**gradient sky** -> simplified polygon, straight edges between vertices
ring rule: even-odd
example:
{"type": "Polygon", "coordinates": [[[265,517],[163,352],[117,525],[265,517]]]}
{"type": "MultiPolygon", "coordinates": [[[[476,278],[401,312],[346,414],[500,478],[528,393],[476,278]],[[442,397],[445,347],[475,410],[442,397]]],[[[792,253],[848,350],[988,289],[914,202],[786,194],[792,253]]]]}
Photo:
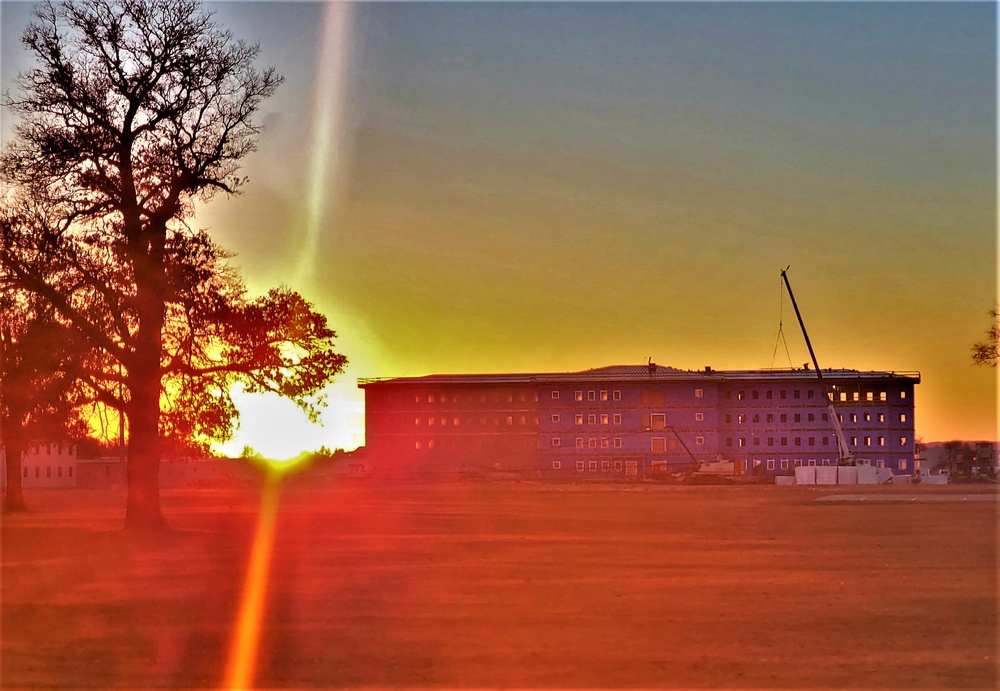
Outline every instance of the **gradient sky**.
{"type": "MultiPolygon", "coordinates": [[[[209,6],[235,35],[261,42],[261,63],[274,65],[287,81],[264,107],[259,151],[248,160],[246,194],[199,208],[198,220],[232,251],[254,292],[282,282],[300,291],[329,316],[352,363],[332,389],[325,430],[307,430],[267,401],[247,404],[242,438],[259,450],[354,446],[363,442],[363,399],[355,378],[457,372],[567,371],[645,361],[691,369],[788,367],[789,359],[777,338],[780,319],[795,367],[809,357],[778,274],[786,265],[821,366],[921,372],[914,420],[923,440],[997,438],[997,371],[971,366],[971,344],[983,338],[997,294],[997,9],[993,3],[355,3],[226,2],[209,6]]],[[[27,5],[3,3],[3,79],[6,86],[16,69],[27,5]]]]}

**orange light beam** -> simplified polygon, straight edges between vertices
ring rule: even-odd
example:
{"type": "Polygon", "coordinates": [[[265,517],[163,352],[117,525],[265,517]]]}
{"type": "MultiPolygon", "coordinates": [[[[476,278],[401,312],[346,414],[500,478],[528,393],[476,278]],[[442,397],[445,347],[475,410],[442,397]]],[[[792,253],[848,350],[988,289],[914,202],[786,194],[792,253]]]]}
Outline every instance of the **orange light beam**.
{"type": "Polygon", "coordinates": [[[267,590],[268,576],[274,537],[278,498],[279,476],[275,473],[270,473],[263,489],[257,525],[244,585],[238,620],[231,643],[224,685],[225,689],[245,689],[252,688],[258,646],[267,590]]]}

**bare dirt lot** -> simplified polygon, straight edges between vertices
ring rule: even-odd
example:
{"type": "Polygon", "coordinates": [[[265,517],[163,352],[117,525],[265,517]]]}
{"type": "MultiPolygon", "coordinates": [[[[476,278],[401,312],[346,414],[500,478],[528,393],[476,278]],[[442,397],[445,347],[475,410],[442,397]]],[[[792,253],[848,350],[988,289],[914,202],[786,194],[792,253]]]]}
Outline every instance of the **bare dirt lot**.
{"type": "MultiPolygon", "coordinates": [[[[478,483],[392,485],[300,479],[282,485],[255,685],[262,688],[395,687],[736,687],[996,688],[997,682],[997,502],[963,500],[964,494],[992,494],[992,488],[906,488],[682,487],[639,485],[566,486],[478,483]],[[815,501],[836,494],[852,494],[848,502],[815,501]],[[874,502],[888,494],[917,500],[874,502]]],[[[260,498],[260,488],[165,491],[165,510],[174,531],[155,538],[137,538],[122,532],[122,493],[78,490],[26,490],[30,513],[4,517],[2,533],[2,685],[6,687],[218,688],[222,683],[260,498]]]]}

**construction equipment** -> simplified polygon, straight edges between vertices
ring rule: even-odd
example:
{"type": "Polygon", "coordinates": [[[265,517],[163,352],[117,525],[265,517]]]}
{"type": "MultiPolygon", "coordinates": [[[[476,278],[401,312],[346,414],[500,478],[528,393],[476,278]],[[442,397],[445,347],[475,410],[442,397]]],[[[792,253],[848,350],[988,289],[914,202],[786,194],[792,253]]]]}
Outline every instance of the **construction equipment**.
{"type": "Polygon", "coordinates": [[[780,272],[788,293],[802,332],[827,404],[828,415],[833,424],[838,447],[838,465],[845,466],[852,466],[857,465],[857,461],[848,447],[846,438],[835,410],[833,398],[823,379],[822,371],[819,365],[789,282],[787,275],[788,266],[780,272]]]}

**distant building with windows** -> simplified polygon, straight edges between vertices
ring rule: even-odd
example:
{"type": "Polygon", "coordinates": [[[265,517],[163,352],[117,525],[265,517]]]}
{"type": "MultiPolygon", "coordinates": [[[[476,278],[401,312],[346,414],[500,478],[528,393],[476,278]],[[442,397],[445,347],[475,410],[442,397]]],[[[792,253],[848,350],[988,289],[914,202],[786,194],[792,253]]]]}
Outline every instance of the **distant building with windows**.
{"type": "Polygon", "coordinates": [[[23,454],[21,464],[22,488],[62,488],[77,487],[77,463],[76,448],[74,444],[65,442],[50,442],[31,445],[23,454]]]}
{"type": "MultiPolygon", "coordinates": [[[[358,380],[365,393],[366,447],[371,473],[385,475],[460,471],[464,469],[504,469],[553,478],[643,478],[693,468],[700,462],[732,461],[738,474],[791,475],[797,466],[836,465],[838,447],[825,396],[815,370],[683,370],[652,364],[613,366],[572,373],[475,375],[465,374],[358,380]]],[[[914,388],[921,380],[918,372],[868,372],[846,369],[823,369],[823,382],[830,392],[850,450],[858,458],[900,474],[914,473],[914,388]]]]}

